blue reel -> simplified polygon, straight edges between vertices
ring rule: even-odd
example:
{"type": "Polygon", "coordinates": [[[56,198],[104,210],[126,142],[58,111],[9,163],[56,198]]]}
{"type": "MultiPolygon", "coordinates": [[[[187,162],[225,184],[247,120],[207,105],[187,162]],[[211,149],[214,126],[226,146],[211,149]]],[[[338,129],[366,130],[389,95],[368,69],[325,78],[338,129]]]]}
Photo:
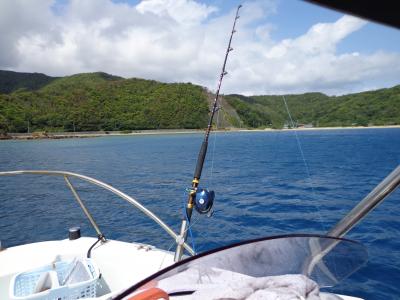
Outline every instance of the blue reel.
{"type": "Polygon", "coordinates": [[[211,210],[214,201],[215,195],[214,191],[210,191],[206,189],[202,189],[196,192],[195,204],[195,208],[199,214],[207,214],[211,210]]]}

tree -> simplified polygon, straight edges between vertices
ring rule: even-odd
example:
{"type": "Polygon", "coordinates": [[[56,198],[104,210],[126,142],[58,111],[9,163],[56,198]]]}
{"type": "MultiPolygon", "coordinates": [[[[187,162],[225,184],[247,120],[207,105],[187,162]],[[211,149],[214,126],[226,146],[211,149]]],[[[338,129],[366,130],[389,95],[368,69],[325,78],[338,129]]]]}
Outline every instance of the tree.
{"type": "Polygon", "coordinates": [[[9,130],[9,128],[7,120],[4,115],[0,114],[0,136],[4,136],[8,134],[9,130]]]}

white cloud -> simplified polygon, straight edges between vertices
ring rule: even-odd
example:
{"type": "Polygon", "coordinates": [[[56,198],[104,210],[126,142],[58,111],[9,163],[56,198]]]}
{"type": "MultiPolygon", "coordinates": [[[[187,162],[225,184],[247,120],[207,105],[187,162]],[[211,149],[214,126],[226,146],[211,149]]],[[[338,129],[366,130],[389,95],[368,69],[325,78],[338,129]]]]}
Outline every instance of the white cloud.
{"type": "MultiPolygon", "coordinates": [[[[61,11],[54,12],[55,1],[1,0],[0,5],[0,69],[8,69],[33,72],[41,72],[51,75],[67,75],[82,72],[102,71],[126,77],[139,77],[170,82],[179,81],[196,83],[215,89],[235,11],[223,13],[216,7],[191,0],[147,0],[133,6],[108,0],[70,0],[61,11]]],[[[249,94],[288,93],[311,91],[321,91],[329,93],[343,93],[349,91],[363,90],[367,87],[384,85],[400,77],[399,53],[378,52],[366,55],[361,52],[338,54],[336,50],[339,43],[353,32],[361,29],[366,22],[354,17],[344,16],[333,23],[316,24],[298,38],[274,41],[270,34],[276,25],[265,23],[265,17],[276,12],[276,2],[271,1],[252,1],[244,6],[238,24],[238,33],[234,36],[232,52],[228,62],[228,74],[223,85],[223,93],[245,93],[249,94]]]]}
{"type": "Polygon", "coordinates": [[[203,21],[212,13],[217,11],[216,7],[200,4],[194,1],[180,0],[146,0],[139,3],[136,7],[139,12],[143,14],[151,13],[155,14],[160,17],[168,16],[183,25],[188,25],[197,24],[203,21]]]}
{"type": "Polygon", "coordinates": [[[52,15],[49,8],[52,2],[51,0],[37,1],[39,2],[16,0],[0,1],[0,67],[4,68],[11,67],[16,67],[18,63],[18,55],[16,49],[16,45],[20,38],[33,34],[38,31],[48,31],[48,24],[52,22],[52,15]]]}
{"type": "Polygon", "coordinates": [[[400,58],[400,53],[388,53],[380,52],[368,55],[363,55],[358,52],[338,55],[336,50],[339,43],[353,32],[359,30],[367,23],[363,20],[349,16],[344,16],[333,23],[325,23],[315,24],[304,34],[294,39],[287,39],[266,46],[254,41],[252,47],[244,47],[240,49],[241,55],[245,57],[235,71],[233,80],[227,83],[228,89],[248,94],[281,93],[294,93],[312,91],[321,91],[331,94],[338,94],[368,89],[365,86],[372,86],[379,80],[381,84],[385,82],[396,83],[393,79],[399,78],[400,72],[400,67],[397,62],[400,58]],[[241,86],[237,88],[232,84],[239,81],[241,76],[249,80],[245,80],[241,86]]]}

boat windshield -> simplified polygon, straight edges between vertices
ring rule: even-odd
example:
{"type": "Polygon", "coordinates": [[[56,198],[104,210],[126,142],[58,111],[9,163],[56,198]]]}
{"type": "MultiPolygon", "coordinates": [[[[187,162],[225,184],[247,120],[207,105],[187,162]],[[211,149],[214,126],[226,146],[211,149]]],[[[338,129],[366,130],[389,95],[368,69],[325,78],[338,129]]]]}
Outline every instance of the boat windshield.
{"type": "Polygon", "coordinates": [[[321,287],[332,287],[358,269],[366,263],[368,255],[365,247],[359,243],[354,241],[324,236],[299,234],[270,237],[247,241],[205,252],[181,261],[164,269],[140,282],[121,294],[121,298],[148,287],[159,287],[163,288],[167,286],[173,287],[173,290],[167,290],[168,293],[184,292],[192,289],[192,293],[198,287],[205,275],[209,278],[217,273],[221,276],[221,272],[225,272],[226,277],[232,278],[237,280],[291,274],[302,274],[315,281],[321,287]]]}

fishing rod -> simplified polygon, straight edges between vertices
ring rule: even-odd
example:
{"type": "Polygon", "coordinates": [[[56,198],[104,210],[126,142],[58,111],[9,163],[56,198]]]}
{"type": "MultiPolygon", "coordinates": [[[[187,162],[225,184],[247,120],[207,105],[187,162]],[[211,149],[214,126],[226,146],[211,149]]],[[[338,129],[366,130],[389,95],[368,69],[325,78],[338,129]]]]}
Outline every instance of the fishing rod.
{"type": "Polygon", "coordinates": [[[185,242],[187,235],[187,231],[190,225],[193,209],[195,207],[197,211],[201,214],[209,213],[212,207],[215,195],[213,191],[209,191],[203,188],[199,193],[198,190],[199,184],[207,152],[209,135],[212,129],[212,124],[215,113],[218,111],[218,101],[222,82],[224,77],[227,73],[226,69],[226,65],[229,54],[233,49],[231,46],[233,35],[236,31],[235,29],[236,23],[239,18],[239,11],[242,5],[238,5],[237,9],[224,60],[218,83],[217,90],[214,100],[207,128],[206,129],[204,137],[198,156],[191,188],[190,187],[185,214],[186,214],[182,221],[179,238],[177,241],[177,246],[174,259],[176,261],[180,261],[183,253],[183,243],[185,242]]]}

